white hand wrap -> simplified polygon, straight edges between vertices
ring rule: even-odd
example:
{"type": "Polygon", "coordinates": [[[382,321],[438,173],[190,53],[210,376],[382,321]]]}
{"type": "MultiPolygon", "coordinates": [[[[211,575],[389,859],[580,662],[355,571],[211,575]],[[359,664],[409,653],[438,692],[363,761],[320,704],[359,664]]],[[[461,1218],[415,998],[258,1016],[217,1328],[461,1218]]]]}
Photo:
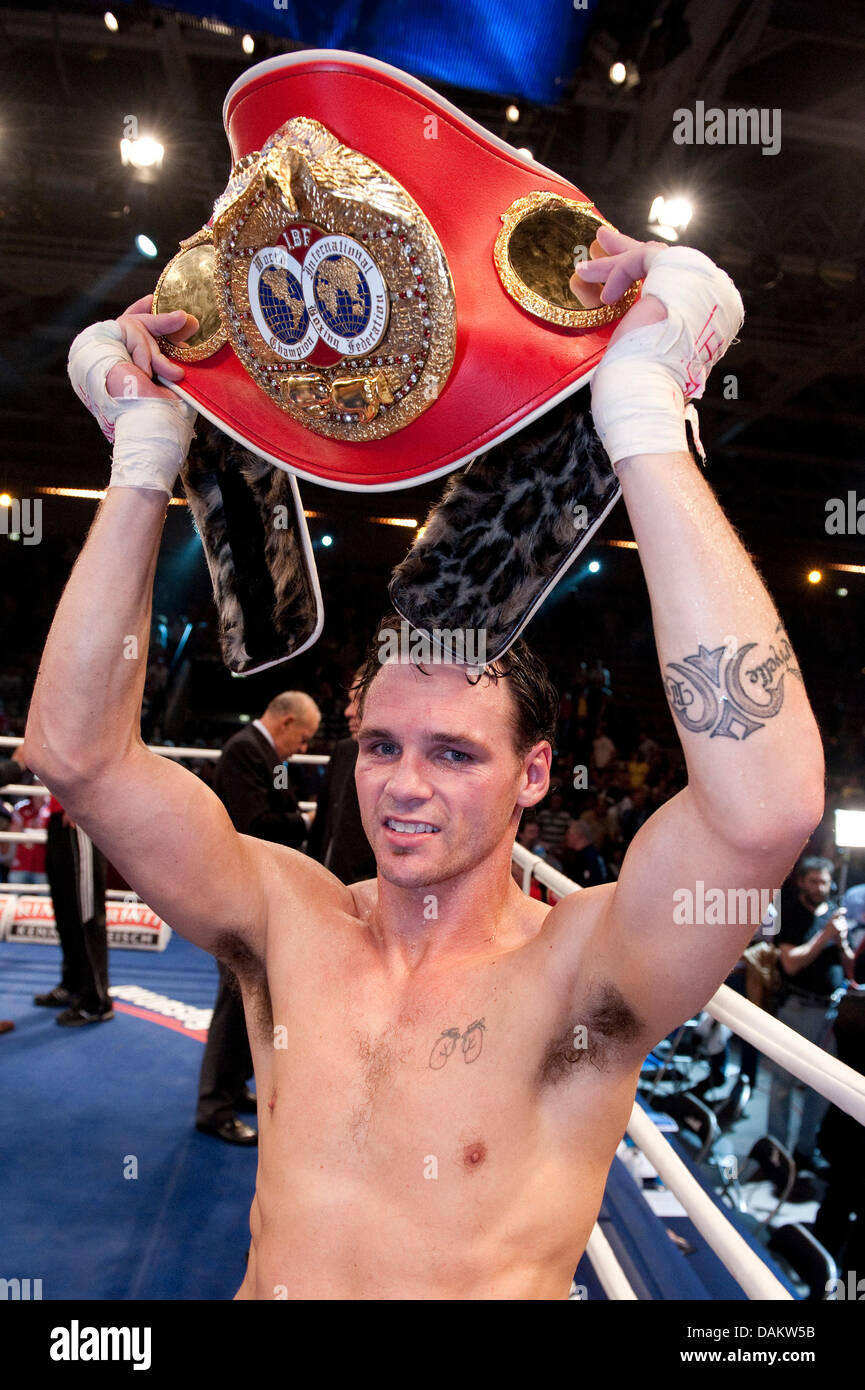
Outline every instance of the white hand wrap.
{"type": "Polygon", "coordinates": [[[116,364],[133,365],[117,321],[108,320],[93,325],[80,334],[71,345],[68,362],[68,372],[75,392],[95,417],[107,439],[114,444],[113,463],[109,486],[138,487],[164,491],[171,497],[177,475],[189,448],[198,412],[178,397],[171,401],[161,398],[137,396],[135,377],[130,373],[130,394],[121,398],[110,396],[106,384],[107,374],[116,364]]]}
{"type": "Polygon", "coordinates": [[[592,410],[595,426],[612,464],[636,455],[688,452],[685,417],[692,419],[696,434],[696,410],[687,403],[702,396],[711,367],[726,351],[743,323],[744,311],[741,298],[730,278],[702,253],[691,248],[671,247],[656,254],[644,281],[642,294],[656,296],[668,310],[666,320],[625,333],[606,353],[592,380],[592,410]]]}

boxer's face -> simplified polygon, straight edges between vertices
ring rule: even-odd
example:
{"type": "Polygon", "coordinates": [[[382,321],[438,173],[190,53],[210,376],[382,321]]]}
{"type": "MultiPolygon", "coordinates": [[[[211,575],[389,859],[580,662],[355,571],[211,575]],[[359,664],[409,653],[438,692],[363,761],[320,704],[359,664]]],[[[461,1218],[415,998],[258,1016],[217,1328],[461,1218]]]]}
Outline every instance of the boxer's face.
{"type": "Polygon", "coordinates": [[[384,664],[367,693],[360,730],[356,780],[362,821],[383,878],[407,889],[444,881],[469,870],[488,857],[506,835],[513,836],[519,807],[537,804],[548,783],[549,744],[542,743],[523,759],[514,747],[512,697],[506,680],[467,682],[464,667],[432,664],[421,671],[411,663],[384,664]]]}

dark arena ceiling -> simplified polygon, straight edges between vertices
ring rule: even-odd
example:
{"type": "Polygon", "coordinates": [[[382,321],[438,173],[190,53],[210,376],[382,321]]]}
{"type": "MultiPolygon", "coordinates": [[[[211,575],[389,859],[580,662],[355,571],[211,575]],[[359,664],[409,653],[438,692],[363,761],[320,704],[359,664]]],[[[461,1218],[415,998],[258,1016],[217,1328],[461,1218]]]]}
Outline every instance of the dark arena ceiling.
{"type": "MultiPolygon", "coordinates": [[[[107,477],[107,447],[69,388],[64,365],[70,341],[88,322],[113,317],[150,289],[180,240],[205,222],[226,179],[229,157],[220,118],[224,93],[245,67],[270,56],[307,47],[336,46],[364,51],[410,70],[487,127],[574,181],[621,229],[642,238],[655,196],[687,196],[695,211],[682,240],[706,251],[730,272],[742,290],[748,316],[739,342],[713,377],[700,412],[710,480],[777,593],[810,598],[804,576],[813,565],[825,571],[820,603],[834,602],[842,584],[850,612],[861,611],[865,575],[831,566],[863,564],[862,535],[826,533],[828,499],[865,495],[865,6],[855,0],[823,5],[792,0],[600,0],[583,6],[509,1],[412,5],[227,3],[177,9],[141,4],[115,4],[117,30],[106,27],[103,4],[0,8],[0,294],[2,373],[0,488],[20,497],[39,487],[99,488],[107,477]],[[695,111],[756,107],[764,116],[766,136],[762,143],[676,143],[677,111],[695,111]],[[166,146],[162,167],[149,182],[121,163],[119,144],[129,117],[166,146]],[[152,238],[159,256],[149,261],[134,249],[140,231],[152,238]],[[614,85],[609,70],[624,62],[627,80],[614,85]],[[255,42],[250,57],[241,48],[245,34],[255,42]]],[[[304,485],[304,500],[338,541],[327,560],[379,565],[383,579],[411,542],[413,531],[369,522],[385,513],[421,519],[440,482],[413,491],[363,496],[304,485]]],[[[83,536],[95,504],[54,497],[48,524],[83,536]]],[[[598,543],[631,535],[623,506],[605,524],[598,543]]]]}

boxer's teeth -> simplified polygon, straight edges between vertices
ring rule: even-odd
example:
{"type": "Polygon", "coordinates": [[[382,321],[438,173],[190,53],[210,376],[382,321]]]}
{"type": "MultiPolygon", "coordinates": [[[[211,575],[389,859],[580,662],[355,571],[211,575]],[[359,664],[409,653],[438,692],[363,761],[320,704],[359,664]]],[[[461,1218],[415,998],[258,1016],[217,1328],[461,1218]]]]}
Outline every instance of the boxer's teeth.
{"type": "Polygon", "coordinates": [[[437,828],[427,823],[410,823],[397,821],[392,818],[387,818],[386,825],[390,828],[401,833],[437,833],[437,828]]]}

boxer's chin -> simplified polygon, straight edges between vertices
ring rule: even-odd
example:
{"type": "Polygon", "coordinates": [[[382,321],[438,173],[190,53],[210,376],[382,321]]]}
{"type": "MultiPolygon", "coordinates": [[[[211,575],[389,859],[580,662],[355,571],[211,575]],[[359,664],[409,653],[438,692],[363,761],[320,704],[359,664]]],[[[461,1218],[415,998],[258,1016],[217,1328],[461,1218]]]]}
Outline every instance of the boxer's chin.
{"type": "Polygon", "coordinates": [[[381,856],[377,862],[379,876],[389,883],[396,887],[412,890],[430,887],[453,877],[459,872],[462,866],[453,864],[440,863],[433,865],[408,856],[402,857],[392,851],[381,856]]]}

